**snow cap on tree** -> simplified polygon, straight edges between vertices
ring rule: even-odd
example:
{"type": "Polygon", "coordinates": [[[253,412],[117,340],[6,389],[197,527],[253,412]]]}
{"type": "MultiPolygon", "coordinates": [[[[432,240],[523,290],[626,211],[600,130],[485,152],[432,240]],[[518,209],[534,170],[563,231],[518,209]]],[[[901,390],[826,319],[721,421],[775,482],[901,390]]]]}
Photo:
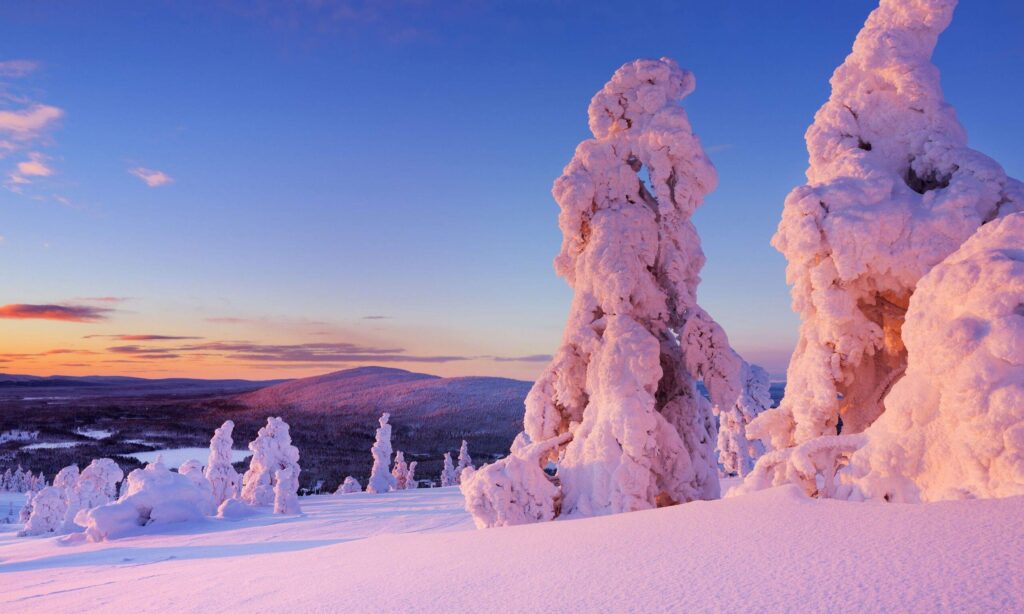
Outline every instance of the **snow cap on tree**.
{"type": "Polygon", "coordinates": [[[392,452],[391,437],[391,426],[388,422],[390,413],[383,413],[379,420],[379,427],[376,431],[376,438],[371,450],[374,460],[369,480],[365,492],[376,493],[384,493],[395,489],[396,481],[390,470],[392,452]]]}
{"type": "Polygon", "coordinates": [[[204,474],[211,484],[214,506],[218,507],[225,500],[239,496],[241,487],[241,478],[232,465],[233,443],[232,435],[234,426],[233,421],[227,420],[215,431],[210,443],[210,451],[204,474]]]}
{"type": "Polygon", "coordinates": [[[259,506],[274,506],[276,477],[278,470],[289,468],[294,472],[287,477],[297,481],[300,470],[298,449],[292,445],[288,425],[279,417],[269,417],[266,425],[259,430],[256,439],[249,444],[249,449],[253,452],[249,470],[243,475],[241,499],[247,503],[259,506]]]}
{"type": "Polygon", "coordinates": [[[349,494],[363,491],[362,488],[358,480],[351,476],[347,476],[337,490],[335,494],[349,494]]]}
{"type": "Polygon", "coordinates": [[[442,472],[440,476],[440,483],[441,487],[446,487],[453,486],[458,484],[458,477],[449,452],[445,452],[442,472]]]}

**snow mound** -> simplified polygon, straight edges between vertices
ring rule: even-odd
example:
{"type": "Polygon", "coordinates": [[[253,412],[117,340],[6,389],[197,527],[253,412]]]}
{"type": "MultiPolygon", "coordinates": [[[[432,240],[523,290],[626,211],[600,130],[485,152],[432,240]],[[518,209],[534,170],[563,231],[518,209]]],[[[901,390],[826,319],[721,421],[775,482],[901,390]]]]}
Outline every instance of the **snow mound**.
{"type": "Polygon", "coordinates": [[[128,474],[126,492],[118,501],[80,512],[75,521],[85,527],[85,536],[90,541],[96,542],[123,537],[137,533],[141,527],[159,526],[202,519],[210,504],[211,492],[198,486],[189,477],[170,471],[160,463],[151,463],[143,469],[137,469],[128,474]]]}
{"type": "Polygon", "coordinates": [[[865,447],[853,454],[847,473],[856,487],[851,496],[903,501],[996,497],[1024,495],[1024,212],[987,224],[919,282],[911,301],[902,333],[910,356],[907,371],[886,399],[886,412],[863,434],[868,438],[865,447]]]}

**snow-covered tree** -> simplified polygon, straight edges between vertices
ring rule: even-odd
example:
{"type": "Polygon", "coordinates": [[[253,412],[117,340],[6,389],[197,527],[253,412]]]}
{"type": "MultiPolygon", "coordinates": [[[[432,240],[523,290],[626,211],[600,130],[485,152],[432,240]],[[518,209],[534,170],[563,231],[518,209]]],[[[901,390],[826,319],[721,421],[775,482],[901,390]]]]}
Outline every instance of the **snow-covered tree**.
{"type": "Polygon", "coordinates": [[[0,491],[7,492],[12,492],[12,482],[13,476],[10,468],[7,468],[0,479],[0,491]]]}
{"type": "Polygon", "coordinates": [[[292,470],[292,474],[286,474],[290,483],[297,483],[300,470],[298,449],[292,445],[288,425],[279,417],[269,417],[266,425],[259,430],[257,438],[249,444],[249,450],[253,452],[249,469],[244,475],[242,482],[241,499],[251,505],[264,506],[273,506],[276,497],[275,492],[276,476],[278,471],[286,468],[292,470]]]}
{"type": "Polygon", "coordinates": [[[60,489],[64,494],[65,506],[64,504],[65,515],[62,527],[63,531],[73,531],[78,529],[74,522],[75,516],[81,507],[79,499],[78,490],[79,469],[77,465],[70,465],[63,468],[54,476],[53,487],[60,489]]]}
{"type": "Polygon", "coordinates": [[[26,491],[25,483],[25,474],[23,469],[19,464],[13,474],[11,480],[11,491],[21,493],[26,491]]]}
{"type": "Polygon", "coordinates": [[[716,173],[679,102],[695,88],[695,78],[668,58],[625,63],[591,102],[588,113],[594,138],[582,143],[552,190],[561,210],[562,249],[555,261],[556,271],[575,289],[572,307],[560,349],[527,396],[524,428],[533,444],[549,451],[546,459],[557,458],[562,515],[598,515],[719,497],[715,426],[710,403],[698,392],[697,381],[703,380],[714,404],[729,408],[741,394],[741,360],[731,348],[722,329],[695,302],[704,258],[691,216],[716,184],[716,173]],[[544,444],[555,437],[562,443],[550,447],[544,444]]]}
{"type": "Polygon", "coordinates": [[[232,465],[233,441],[232,436],[234,425],[233,421],[227,419],[220,428],[216,429],[210,443],[210,451],[204,474],[211,484],[214,506],[218,508],[223,501],[240,496],[241,478],[232,465]]]}
{"type": "Polygon", "coordinates": [[[440,483],[441,487],[446,487],[453,486],[458,484],[458,477],[449,452],[445,452],[443,467],[440,477],[440,483]]]}
{"type": "Polygon", "coordinates": [[[1024,269],[1024,213],[1017,213],[987,224],[918,282],[902,330],[909,357],[906,374],[886,397],[886,412],[864,432],[865,445],[853,453],[849,465],[841,477],[851,487],[840,496],[906,502],[1024,495],[1024,269]]]}
{"type": "Polygon", "coordinates": [[[418,489],[418,483],[415,477],[415,473],[418,463],[417,461],[413,461],[409,463],[408,468],[406,485],[405,489],[418,489]]]}
{"type": "Polygon", "coordinates": [[[117,493],[117,484],[124,478],[124,474],[120,467],[112,459],[106,458],[94,459],[81,473],[76,481],[75,488],[78,504],[81,509],[87,509],[108,503],[116,499],[117,493]]]}
{"type": "Polygon", "coordinates": [[[403,452],[399,450],[396,452],[392,470],[392,476],[394,477],[395,483],[394,490],[404,490],[407,488],[409,467],[405,460],[403,452]]]}
{"type": "Polygon", "coordinates": [[[276,471],[274,483],[274,513],[281,514],[297,514],[301,513],[297,492],[299,487],[298,476],[297,470],[290,465],[276,471]]]}
{"type": "MultiPolygon", "coordinates": [[[[753,473],[750,488],[783,483],[800,474],[787,460],[788,451],[821,437],[835,437],[841,420],[843,435],[862,433],[886,410],[888,394],[907,368],[908,354],[902,329],[906,313],[920,279],[986,223],[1022,208],[1024,189],[993,160],[967,146],[966,133],[942,95],[938,69],[930,62],[938,37],[950,22],[956,2],[952,0],[882,0],[857,37],[852,52],[831,78],[832,93],[805,135],[810,159],[806,185],[795,188],[786,198],[783,216],[772,244],[787,257],[787,281],[792,284],[793,307],[801,317],[800,339],[788,369],[786,395],[779,408],[766,411],[751,424],[747,433],[761,438],[779,453],[765,454],[753,473]]],[[[846,455],[853,444],[835,440],[835,454],[846,455]]],[[[813,492],[815,483],[805,475],[800,480],[813,492]]],[[[824,469],[846,461],[834,458],[824,469]]]]}
{"type": "Polygon", "coordinates": [[[390,413],[383,413],[379,420],[379,427],[376,431],[376,438],[371,450],[374,460],[369,480],[365,492],[376,493],[384,493],[395,489],[396,481],[390,470],[392,452],[391,437],[391,426],[388,422],[390,413]]]}
{"type": "Polygon", "coordinates": [[[468,451],[468,444],[466,440],[462,440],[458,456],[458,463],[456,467],[456,483],[461,483],[461,476],[464,469],[469,468],[476,468],[473,464],[472,459],[468,451]]]}
{"type": "Polygon", "coordinates": [[[17,535],[22,536],[42,535],[62,532],[64,527],[68,504],[65,489],[55,486],[49,486],[34,494],[31,501],[31,510],[22,530],[17,535]]]}
{"type": "Polygon", "coordinates": [[[764,451],[762,444],[756,440],[751,441],[747,436],[746,427],[760,413],[771,407],[770,384],[768,373],[759,366],[743,363],[743,391],[734,405],[726,408],[714,408],[719,417],[718,440],[719,462],[725,474],[745,476],[752,470],[755,461],[764,451]]]}
{"type": "Polygon", "coordinates": [[[348,494],[362,491],[362,487],[358,481],[353,476],[347,476],[337,490],[335,494],[348,494]]]}

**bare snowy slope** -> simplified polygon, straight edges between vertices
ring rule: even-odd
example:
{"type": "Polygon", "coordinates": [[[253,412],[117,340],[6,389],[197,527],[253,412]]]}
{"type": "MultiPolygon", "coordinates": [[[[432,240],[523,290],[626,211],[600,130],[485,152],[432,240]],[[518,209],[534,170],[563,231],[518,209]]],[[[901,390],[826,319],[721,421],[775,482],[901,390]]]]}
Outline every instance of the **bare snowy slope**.
{"type": "Polygon", "coordinates": [[[224,612],[424,612],[684,611],[775,612],[1011,612],[1024,610],[1024,532],[1024,499],[975,500],[912,505],[859,503],[806,499],[792,486],[735,498],[597,518],[475,531],[454,488],[302,498],[304,517],[265,515],[238,522],[211,520],[107,543],[62,545],[54,538],[15,539],[16,526],[0,525],[0,611],[37,612],[224,612]]]}

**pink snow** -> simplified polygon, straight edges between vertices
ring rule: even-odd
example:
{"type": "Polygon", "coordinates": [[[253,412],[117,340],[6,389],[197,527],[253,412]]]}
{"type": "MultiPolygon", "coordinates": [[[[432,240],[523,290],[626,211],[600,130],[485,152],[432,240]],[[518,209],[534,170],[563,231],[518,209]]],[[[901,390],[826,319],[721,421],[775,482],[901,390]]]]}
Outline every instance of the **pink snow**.
{"type": "Polygon", "coordinates": [[[1024,609],[1024,564],[1024,497],[906,505],[807,499],[793,485],[733,498],[616,515],[477,531],[456,488],[303,498],[304,517],[277,517],[267,510],[253,518],[232,522],[210,519],[194,524],[168,525],[164,534],[127,537],[117,542],[63,546],[54,538],[15,539],[6,525],[0,525],[0,572],[4,580],[0,611],[179,611],[317,612],[322,611],[409,611],[538,612],[571,605],[573,611],[902,611],[1010,612],[1024,609]]]}

